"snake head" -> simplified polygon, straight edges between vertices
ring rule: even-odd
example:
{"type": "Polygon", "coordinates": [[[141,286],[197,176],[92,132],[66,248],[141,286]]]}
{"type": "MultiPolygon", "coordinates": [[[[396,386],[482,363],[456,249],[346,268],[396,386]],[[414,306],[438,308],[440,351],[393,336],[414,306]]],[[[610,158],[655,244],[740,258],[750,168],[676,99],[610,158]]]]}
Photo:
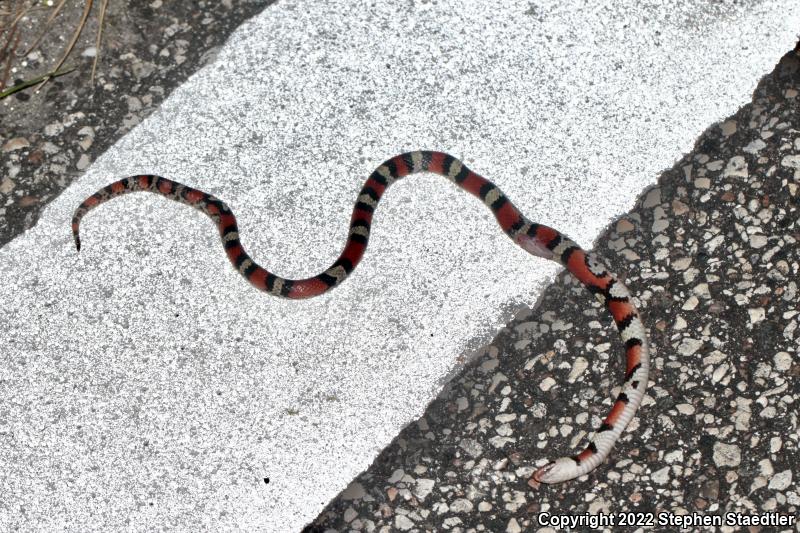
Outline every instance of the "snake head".
{"type": "Polygon", "coordinates": [[[551,462],[537,470],[532,477],[535,482],[552,484],[562,482],[577,477],[576,470],[576,463],[572,458],[564,457],[551,462]]]}

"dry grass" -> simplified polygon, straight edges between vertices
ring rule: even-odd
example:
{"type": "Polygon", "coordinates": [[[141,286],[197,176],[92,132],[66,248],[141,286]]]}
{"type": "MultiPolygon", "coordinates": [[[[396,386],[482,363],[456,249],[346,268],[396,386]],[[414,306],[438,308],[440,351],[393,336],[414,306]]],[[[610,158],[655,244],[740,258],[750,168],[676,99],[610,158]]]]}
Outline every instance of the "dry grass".
{"type": "MultiPolygon", "coordinates": [[[[48,37],[53,37],[51,31],[54,22],[64,10],[67,0],[60,0],[55,6],[46,4],[43,0],[0,0],[0,74],[0,100],[19,91],[34,87],[37,92],[48,80],[74,71],[76,67],[62,68],[72,53],[91,15],[95,0],[84,0],[82,16],[73,30],[71,38],[62,52],[58,61],[43,74],[21,82],[11,87],[7,87],[14,67],[29,54],[37,50],[48,37]],[[39,20],[38,26],[27,31],[36,33],[36,37],[24,52],[19,51],[20,43],[28,40],[22,23],[26,18],[35,14],[39,20]],[[41,11],[49,11],[47,17],[39,16],[41,11]]],[[[102,0],[99,10],[95,46],[95,51],[90,82],[93,86],[102,44],[102,34],[109,0],[102,0]]]]}

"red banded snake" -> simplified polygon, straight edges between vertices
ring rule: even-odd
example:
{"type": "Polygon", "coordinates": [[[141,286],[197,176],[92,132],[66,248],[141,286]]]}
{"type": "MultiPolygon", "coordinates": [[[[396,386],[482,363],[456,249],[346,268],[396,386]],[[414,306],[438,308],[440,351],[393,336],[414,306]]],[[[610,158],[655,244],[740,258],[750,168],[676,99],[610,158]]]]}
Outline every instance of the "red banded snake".
{"type": "Polygon", "coordinates": [[[72,220],[72,230],[76,247],[80,251],[79,226],[82,218],[91,210],[111,198],[131,192],[149,191],[200,210],[216,223],[228,258],[239,273],[258,289],[277,296],[293,299],[309,298],[326,292],[341,283],[359,263],[367,246],[374,211],[386,189],[397,180],[409,174],[427,171],[445,176],[462,189],[479,198],[490,208],[503,231],[518,245],[533,255],[560,262],[609,310],[623,340],[626,358],[626,370],[623,384],[610,412],[596,431],[593,439],[583,451],[574,456],[557,459],[536,470],[532,477],[535,482],[554,483],[568,480],[590,472],[606,458],[614,444],[633,417],[643,398],[649,375],[649,352],[646,332],[626,287],[614,278],[592,253],[583,251],[576,243],[552,228],[529,221],[494,184],[470,170],[459,160],[445,153],[428,151],[416,151],[395,156],[378,167],[364,183],[352,212],[347,242],[338,259],[324,272],[306,279],[294,280],[283,278],[267,271],[252,260],[240,243],[236,218],[229,207],[221,200],[204,192],[159,176],[147,175],[133,176],[114,182],[87,198],[77,209],[72,220]]]}

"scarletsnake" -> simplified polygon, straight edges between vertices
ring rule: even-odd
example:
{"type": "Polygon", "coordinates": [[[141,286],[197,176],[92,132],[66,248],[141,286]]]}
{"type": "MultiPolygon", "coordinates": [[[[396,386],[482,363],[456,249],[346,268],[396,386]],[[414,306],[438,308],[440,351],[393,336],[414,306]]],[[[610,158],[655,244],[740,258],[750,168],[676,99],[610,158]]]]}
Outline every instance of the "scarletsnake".
{"type": "Polygon", "coordinates": [[[159,176],[147,175],[132,176],[112,183],[89,197],[77,209],[71,222],[76,248],[80,250],[79,225],[83,217],[92,209],[111,198],[131,192],[148,191],[196,208],[210,217],[218,227],[228,259],[243,277],[258,289],[274,295],[294,299],[308,298],[324,293],[340,284],[359,263],[367,246],[374,212],[383,194],[392,183],[409,174],[428,171],[445,176],[462,189],[479,198],[491,209],[501,228],[515,243],[533,255],[560,262],[610,311],[624,343],[626,366],[624,382],[609,414],[596,431],[593,439],[581,453],[551,462],[534,472],[533,479],[537,482],[554,483],[568,480],[590,472],[604,460],[640,405],[648,382],[649,354],[646,332],[627,288],[612,275],[592,253],[583,251],[576,243],[552,228],[532,222],[522,215],[497,186],[470,170],[459,160],[445,153],[428,151],[416,151],[395,156],[378,167],[364,183],[352,212],[347,242],[338,259],[325,271],[308,279],[292,280],[270,273],[252,260],[240,242],[236,218],[229,207],[221,200],[204,192],[159,176]]]}

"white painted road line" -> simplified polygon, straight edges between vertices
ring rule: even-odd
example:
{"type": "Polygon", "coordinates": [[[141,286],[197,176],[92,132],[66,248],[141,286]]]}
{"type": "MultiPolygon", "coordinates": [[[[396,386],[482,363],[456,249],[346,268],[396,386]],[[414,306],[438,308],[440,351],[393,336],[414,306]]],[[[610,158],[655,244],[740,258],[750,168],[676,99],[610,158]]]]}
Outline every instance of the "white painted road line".
{"type": "Polygon", "coordinates": [[[175,92],[156,113],[121,140],[46,210],[37,226],[0,250],[0,488],[0,525],[43,530],[198,530],[295,531],[309,521],[434,397],[459,358],[485,342],[509,317],[513,306],[532,303],[558,266],[529,257],[499,231],[488,209],[438,176],[415,176],[395,186],[377,212],[367,256],[351,278],[332,293],[310,301],[283,301],[257,292],[229,266],[212,223],[193,210],[150,195],[132,195],[105,205],[83,220],[81,255],[74,251],[68,223],[81,199],[113,180],[131,174],[156,173],[223,197],[238,215],[243,242],[257,261],[280,275],[301,278],[327,269],[345,241],[350,210],[362,181],[382,160],[408,149],[446,150],[498,185],[529,218],[556,227],[588,248],[594,236],[684,151],[707,126],[747,101],[757,82],[796,41],[800,12],[786,10],[784,1],[764,1],[746,8],[709,2],[595,2],[439,2],[279,2],[238,29],[216,60],[175,92]]]}

